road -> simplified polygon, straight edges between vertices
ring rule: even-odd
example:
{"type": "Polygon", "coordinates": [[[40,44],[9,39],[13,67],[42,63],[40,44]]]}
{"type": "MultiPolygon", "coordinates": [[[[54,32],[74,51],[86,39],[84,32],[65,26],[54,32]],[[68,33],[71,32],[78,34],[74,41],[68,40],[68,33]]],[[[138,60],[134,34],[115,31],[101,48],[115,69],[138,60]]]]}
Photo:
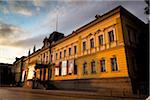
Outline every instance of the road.
{"type": "Polygon", "coordinates": [[[92,98],[94,97],[90,98],[87,97],[87,98],[80,96],[82,97],[78,97],[67,95],[62,96],[64,95],[56,95],[58,94],[54,95],[45,94],[41,93],[41,94],[38,93],[24,92],[12,90],[5,88],[7,89],[3,88],[0,88],[0,100],[142,100],[144,99],[135,99],[131,98],[133,99],[129,98],[127,99],[127,98],[111,97],[100,97],[96,98],[98,97],[92,98]]]}

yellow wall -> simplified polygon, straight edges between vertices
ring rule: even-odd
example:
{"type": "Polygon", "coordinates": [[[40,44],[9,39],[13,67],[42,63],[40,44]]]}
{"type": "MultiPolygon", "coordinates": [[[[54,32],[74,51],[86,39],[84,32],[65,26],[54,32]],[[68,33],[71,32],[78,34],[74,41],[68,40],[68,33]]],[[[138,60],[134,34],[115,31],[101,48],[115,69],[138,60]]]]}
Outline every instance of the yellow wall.
{"type": "MultiPolygon", "coordinates": [[[[58,55],[58,60],[54,60],[54,62],[59,62],[66,60],[75,59],[75,61],[78,67],[78,73],[77,75],[71,74],[73,75],[60,76],[56,76],[53,74],[52,80],[64,80],[71,79],[90,78],[99,78],[118,77],[128,77],[128,73],[126,61],[125,51],[124,46],[124,42],[122,32],[121,22],[120,15],[119,13],[116,14],[92,26],[91,27],[84,30],[72,37],[58,44],[54,47],[53,48],[53,54],[54,56],[57,51],[58,55]],[[117,71],[111,71],[110,58],[114,55],[115,55],[117,59],[117,62],[119,70],[117,71]],[[104,57],[106,61],[106,72],[100,72],[100,62],[99,62],[102,57],[104,57]],[[113,30],[115,34],[115,42],[114,42],[110,44],[108,38],[108,32],[110,31],[113,30]],[[96,61],[96,67],[97,73],[95,74],[91,74],[91,61],[94,60],[96,61]],[[77,45],[77,55],[72,54],[71,56],[68,55],[69,47],[72,47],[72,51],[74,49],[73,46],[76,45],[77,45]],[[83,70],[82,66],[85,61],[88,62],[88,73],[90,74],[84,75],[83,74],[83,70]],[[98,40],[98,36],[100,35],[103,34],[104,38],[104,45],[100,46],[98,40]],[[82,42],[85,41],[87,42],[87,50],[85,51],[82,50],[82,42]],[[90,39],[93,38],[94,38],[95,47],[94,48],[90,48],[90,39]],[[63,53],[65,48],[67,51],[67,57],[63,58],[64,56],[65,55],[63,53]],[[59,52],[62,51],[62,59],[59,59],[59,52]],[[97,31],[100,30],[100,32],[97,31]]],[[[54,68],[53,71],[55,71],[54,68]]]]}

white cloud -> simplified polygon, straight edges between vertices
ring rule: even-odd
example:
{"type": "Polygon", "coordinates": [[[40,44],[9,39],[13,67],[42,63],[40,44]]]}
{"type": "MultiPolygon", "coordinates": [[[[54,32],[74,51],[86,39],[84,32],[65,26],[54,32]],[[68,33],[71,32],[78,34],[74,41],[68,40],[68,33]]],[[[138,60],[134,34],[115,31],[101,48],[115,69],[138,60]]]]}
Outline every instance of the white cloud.
{"type": "Polygon", "coordinates": [[[4,46],[0,45],[0,62],[11,63],[13,63],[14,62],[16,57],[20,57],[24,55],[27,55],[27,52],[25,52],[25,49],[21,48],[12,47],[8,46],[4,46]]]}
{"type": "Polygon", "coordinates": [[[33,0],[33,4],[37,7],[39,7],[43,5],[43,1],[39,0],[33,0]]]}
{"type": "Polygon", "coordinates": [[[32,16],[33,14],[34,13],[30,10],[23,8],[18,9],[20,8],[17,9],[13,11],[14,13],[26,16],[32,16]]]}

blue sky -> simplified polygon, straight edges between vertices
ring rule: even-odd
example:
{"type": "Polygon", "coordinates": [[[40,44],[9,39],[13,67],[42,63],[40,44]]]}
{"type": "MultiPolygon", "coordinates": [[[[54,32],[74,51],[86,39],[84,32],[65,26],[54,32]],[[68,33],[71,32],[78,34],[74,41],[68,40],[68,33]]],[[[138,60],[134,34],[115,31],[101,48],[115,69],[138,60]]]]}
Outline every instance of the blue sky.
{"type": "Polygon", "coordinates": [[[65,34],[66,35],[70,34],[71,32],[93,20],[94,20],[94,16],[97,14],[101,15],[118,6],[121,5],[132,13],[143,21],[147,23],[146,15],[144,15],[144,8],[146,5],[144,1],[118,1],[90,0],[52,0],[47,0],[49,1],[43,0],[32,0],[34,1],[28,0],[17,1],[15,0],[3,0],[5,1],[0,1],[0,62],[13,63],[16,57],[26,56],[28,54],[28,50],[31,49],[31,52],[34,45],[36,45],[36,49],[41,48],[43,39],[45,36],[49,36],[50,33],[56,30],[56,21],[57,17],[56,17],[58,14],[58,31],[65,34]]]}

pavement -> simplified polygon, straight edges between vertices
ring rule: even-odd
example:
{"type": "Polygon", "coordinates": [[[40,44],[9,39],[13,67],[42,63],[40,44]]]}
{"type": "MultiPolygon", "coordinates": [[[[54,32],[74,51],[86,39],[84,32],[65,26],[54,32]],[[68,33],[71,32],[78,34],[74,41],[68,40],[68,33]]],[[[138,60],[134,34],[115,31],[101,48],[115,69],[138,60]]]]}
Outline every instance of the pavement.
{"type": "Polygon", "coordinates": [[[22,93],[20,92],[25,93],[27,93],[39,95],[42,95],[55,96],[62,98],[63,97],[77,98],[79,98],[75,100],[79,100],[80,97],[81,100],[85,99],[89,99],[94,100],[94,99],[99,100],[115,100],[113,99],[118,100],[145,100],[146,98],[146,96],[139,96],[135,95],[129,96],[109,96],[103,95],[99,93],[95,92],[83,91],[78,91],[62,90],[49,90],[37,89],[33,89],[18,87],[7,87],[3,88],[0,89],[4,89],[9,91],[13,91],[17,92],[15,91],[22,93]]]}

